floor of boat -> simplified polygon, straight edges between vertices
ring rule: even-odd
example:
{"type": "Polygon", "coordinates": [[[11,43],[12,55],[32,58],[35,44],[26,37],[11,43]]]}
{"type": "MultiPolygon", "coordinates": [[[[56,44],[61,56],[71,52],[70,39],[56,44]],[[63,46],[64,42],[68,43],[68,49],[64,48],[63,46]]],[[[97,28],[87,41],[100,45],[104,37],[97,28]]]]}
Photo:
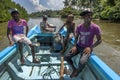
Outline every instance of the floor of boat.
{"type": "MultiPolygon", "coordinates": [[[[32,80],[30,79],[45,80],[43,79],[48,80],[59,80],[60,76],[59,74],[60,70],[61,61],[60,60],[61,54],[58,52],[51,52],[50,49],[46,50],[42,50],[40,49],[36,54],[36,58],[40,60],[40,63],[32,63],[32,56],[30,55],[26,57],[26,60],[24,64],[19,66],[21,66],[21,70],[22,71],[18,72],[18,76],[21,77],[26,80],[26,79],[29,80],[29,79],[32,80]]],[[[80,73],[78,77],[74,78],[72,78],[72,80],[95,80],[93,75],[91,73],[88,67],[86,66],[82,72],[80,73]],[[90,78],[91,76],[91,79],[90,78]]],[[[64,80],[71,80],[69,76],[71,75],[67,73],[65,74],[64,75],[64,80]]],[[[66,68],[70,70],[68,71],[72,71],[70,67],[68,65],[66,61],[64,61],[64,67],[68,67],[66,68]]],[[[20,64],[19,62],[19,58],[18,60],[18,64],[20,64]]]]}

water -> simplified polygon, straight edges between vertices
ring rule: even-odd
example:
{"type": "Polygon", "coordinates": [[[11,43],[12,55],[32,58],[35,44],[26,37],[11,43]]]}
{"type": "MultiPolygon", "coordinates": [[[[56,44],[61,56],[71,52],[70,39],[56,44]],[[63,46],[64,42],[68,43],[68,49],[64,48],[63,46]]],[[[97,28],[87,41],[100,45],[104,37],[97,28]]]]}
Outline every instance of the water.
{"type": "MultiPolygon", "coordinates": [[[[57,32],[59,28],[63,25],[63,21],[59,18],[48,18],[48,20],[46,20],[50,23],[48,24],[52,24],[56,26],[57,26],[57,30],[56,30],[57,32]]],[[[42,20],[42,18],[33,18],[35,19],[30,18],[28,22],[29,26],[32,26],[29,28],[31,28],[35,25],[40,25],[40,23],[42,20]]]]}
{"type": "MultiPolygon", "coordinates": [[[[95,54],[98,56],[108,65],[117,73],[120,75],[120,64],[117,63],[120,62],[120,46],[119,48],[120,44],[120,23],[111,23],[103,21],[95,20],[96,21],[92,21],[94,22],[100,26],[102,31],[102,38],[103,42],[98,46],[94,49],[95,54]]],[[[48,22],[56,26],[57,26],[57,30],[56,30],[57,32],[59,28],[63,25],[64,21],[59,18],[48,18],[48,22]]],[[[28,24],[30,27],[29,26],[30,30],[34,25],[39,25],[41,20],[43,19],[39,18],[33,18],[35,19],[30,18],[28,22],[28,24]]],[[[5,38],[4,40],[0,41],[0,49],[3,49],[4,47],[8,46],[8,40],[5,38]],[[1,47],[2,45],[2,48],[1,47]]],[[[80,19],[76,20],[75,19],[76,25],[76,26],[83,21],[80,19]]]]}
{"type": "MultiPolygon", "coordinates": [[[[110,23],[103,21],[95,21],[95,23],[97,23],[100,27],[101,25],[102,35],[103,41],[113,45],[114,47],[115,45],[118,46],[120,46],[120,27],[120,23],[118,24],[119,23],[114,24],[116,23],[110,23]]],[[[120,49],[120,47],[119,47],[119,51],[120,49]]]]}

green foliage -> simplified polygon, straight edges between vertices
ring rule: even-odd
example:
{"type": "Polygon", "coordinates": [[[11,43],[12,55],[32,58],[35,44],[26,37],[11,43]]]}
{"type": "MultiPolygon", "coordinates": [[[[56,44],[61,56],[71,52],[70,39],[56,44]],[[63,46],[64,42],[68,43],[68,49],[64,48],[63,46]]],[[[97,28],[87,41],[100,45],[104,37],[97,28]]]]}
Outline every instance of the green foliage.
{"type": "Polygon", "coordinates": [[[62,10],[61,15],[63,17],[67,17],[65,16],[69,13],[72,13],[78,16],[79,11],[81,11],[81,9],[86,8],[90,8],[92,9],[94,13],[93,18],[98,18],[106,20],[109,20],[113,22],[113,21],[118,22],[120,21],[120,0],[65,0],[64,3],[65,8],[62,10]],[[76,7],[78,11],[76,11],[75,7],[76,7]]]}
{"type": "Polygon", "coordinates": [[[58,10],[45,10],[47,11],[35,12],[29,15],[29,17],[42,17],[43,15],[47,15],[49,17],[58,17],[60,14],[59,15],[60,11],[58,10]]]}
{"type": "Polygon", "coordinates": [[[99,18],[105,20],[110,20],[112,22],[120,22],[120,6],[119,8],[120,4],[120,0],[100,0],[98,6],[94,7],[94,13],[95,11],[94,16],[95,18],[99,18]]]}
{"type": "Polygon", "coordinates": [[[103,11],[101,13],[101,19],[105,19],[109,20],[113,22],[119,22],[120,20],[120,9],[119,5],[120,7],[120,2],[116,3],[116,5],[112,7],[110,6],[105,7],[103,11]]]}
{"type": "Polygon", "coordinates": [[[105,8],[101,13],[101,17],[99,18],[106,20],[110,19],[108,18],[109,16],[109,12],[111,8],[109,6],[105,8]]]}
{"type": "Polygon", "coordinates": [[[0,16],[0,22],[4,22],[8,21],[11,17],[11,15],[9,11],[11,8],[17,8],[21,14],[21,17],[27,19],[28,19],[28,16],[26,15],[28,15],[26,10],[18,4],[16,4],[10,0],[1,0],[0,3],[0,13],[1,11],[0,16]],[[4,4],[4,5],[3,6],[3,4],[4,4]]]}
{"type": "Polygon", "coordinates": [[[68,14],[73,13],[71,14],[78,15],[78,11],[75,9],[69,6],[70,7],[66,7],[61,11],[60,15],[61,13],[61,18],[66,18],[68,14]]]}

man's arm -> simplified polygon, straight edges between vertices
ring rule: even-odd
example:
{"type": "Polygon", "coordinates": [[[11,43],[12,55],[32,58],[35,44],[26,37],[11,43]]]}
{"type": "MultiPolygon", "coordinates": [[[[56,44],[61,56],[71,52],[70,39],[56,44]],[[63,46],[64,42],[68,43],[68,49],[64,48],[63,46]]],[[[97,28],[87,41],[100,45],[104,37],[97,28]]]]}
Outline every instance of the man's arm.
{"type": "Polygon", "coordinates": [[[75,40],[74,45],[70,52],[72,53],[76,53],[77,47],[76,47],[79,36],[79,34],[76,34],[75,36],[75,40]]]}
{"type": "Polygon", "coordinates": [[[9,28],[7,28],[7,37],[11,46],[12,44],[13,46],[14,42],[12,39],[11,29],[9,28]]]}
{"type": "Polygon", "coordinates": [[[53,25],[51,25],[47,22],[46,22],[48,27],[53,28],[57,28],[53,25]]]}
{"type": "Polygon", "coordinates": [[[61,30],[65,25],[64,23],[62,26],[58,31],[58,34],[61,30]]]}
{"type": "Polygon", "coordinates": [[[86,47],[83,52],[86,54],[90,54],[94,47],[98,46],[102,41],[101,36],[102,35],[96,35],[97,41],[90,47],[86,47]]]}
{"type": "Polygon", "coordinates": [[[77,44],[78,39],[79,35],[80,34],[75,34],[75,39],[74,46],[78,45],[77,44]]]}
{"type": "Polygon", "coordinates": [[[73,23],[73,34],[75,37],[75,23],[73,23]]]}
{"type": "Polygon", "coordinates": [[[97,40],[93,45],[91,48],[93,48],[97,46],[102,42],[101,35],[96,35],[97,40]]]}

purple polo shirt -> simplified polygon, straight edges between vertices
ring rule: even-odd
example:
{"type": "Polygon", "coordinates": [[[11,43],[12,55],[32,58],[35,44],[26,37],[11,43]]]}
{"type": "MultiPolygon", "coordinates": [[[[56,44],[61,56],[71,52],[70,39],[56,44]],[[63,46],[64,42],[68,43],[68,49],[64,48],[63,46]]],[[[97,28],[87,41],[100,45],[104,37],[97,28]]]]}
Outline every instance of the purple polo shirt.
{"type": "Polygon", "coordinates": [[[83,24],[78,25],[77,30],[76,28],[76,33],[80,35],[78,42],[78,45],[85,48],[86,47],[91,47],[93,44],[95,34],[96,35],[100,35],[101,33],[100,27],[97,25],[93,23],[91,23],[90,27],[86,28],[83,26],[83,24]]]}
{"type": "Polygon", "coordinates": [[[12,32],[12,36],[16,35],[17,34],[24,34],[24,27],[28,26],[26,20],[22,19],[21,18],[19,22],[17,22],[13,19],[9,21],[8,24],[8,28],[10,28],[12,32]]]}

